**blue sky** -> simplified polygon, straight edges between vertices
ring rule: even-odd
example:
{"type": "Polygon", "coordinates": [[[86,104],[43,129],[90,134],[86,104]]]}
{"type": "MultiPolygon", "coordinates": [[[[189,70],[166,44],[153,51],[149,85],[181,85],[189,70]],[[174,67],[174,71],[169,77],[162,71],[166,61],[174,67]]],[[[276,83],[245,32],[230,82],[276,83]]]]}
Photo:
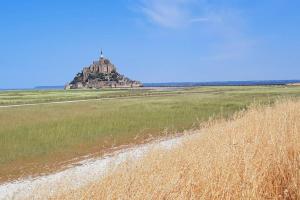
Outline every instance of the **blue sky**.
{"type": "Polygon", "coordinates": [[[0,0],[0,88],[25,88],[40,85],[63,85],[70,81],[76,73],[99,57],[101,47],[105,55],[117,66],[119,71],[131,78],[145,82],[215,81],[244,80],[300,79],[300,1],[296,0],[115,0],[88,0],[84,1],[68,0],[0,0]]]}

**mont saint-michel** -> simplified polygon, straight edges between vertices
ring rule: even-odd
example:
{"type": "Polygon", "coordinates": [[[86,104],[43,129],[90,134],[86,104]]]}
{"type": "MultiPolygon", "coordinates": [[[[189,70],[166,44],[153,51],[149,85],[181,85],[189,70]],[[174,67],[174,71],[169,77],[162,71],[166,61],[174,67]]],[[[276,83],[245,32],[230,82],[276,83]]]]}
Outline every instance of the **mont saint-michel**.
{"type": "Polygon", "coordinates": [[[102,49],[99,61],[94,61],[90,66],[84,67],[82,71],[76,75],[72,81],[67,85],[66,84],[65,89],[90,89],[111,88],[125,88],[142,87],[141,82],[132,80],[121,74],[117,72],[116,66],[111,63],[111,61],[103,56],[102,49]]]}

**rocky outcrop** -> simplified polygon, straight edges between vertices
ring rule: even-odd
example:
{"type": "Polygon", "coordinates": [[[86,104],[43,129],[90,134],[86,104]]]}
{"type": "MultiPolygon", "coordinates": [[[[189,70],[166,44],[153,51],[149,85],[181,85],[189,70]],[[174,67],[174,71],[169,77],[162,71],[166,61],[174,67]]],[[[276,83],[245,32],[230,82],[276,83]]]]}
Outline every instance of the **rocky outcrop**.
{"type": "Polygon", "coordinates": [[[110,62],[110,60],[103,57],[102,52],[99,60],[94,62],[88,67],[83,68],[83,70],[75,76],[75,77],[69,84],[65,86],[65,89],[89,89],[110,88],[123,88],[142,87],[142,84],[138,81],[134,81],[117,72],[117,68],[110,62]]]}

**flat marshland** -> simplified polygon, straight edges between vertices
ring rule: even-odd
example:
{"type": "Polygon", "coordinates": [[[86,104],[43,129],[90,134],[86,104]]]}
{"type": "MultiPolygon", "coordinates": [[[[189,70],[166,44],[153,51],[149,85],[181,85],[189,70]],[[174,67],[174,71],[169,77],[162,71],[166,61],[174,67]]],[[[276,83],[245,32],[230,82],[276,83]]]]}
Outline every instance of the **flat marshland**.
{"type": "Polygon", "coordinates": [[[167,150],[158,148],[151,150],[138,160],[129,159],[125,162],[111,168],[99,181],[74,191],[64,194],[58,194],[51,199],[173,199],[300,199],[300,104],[299,100],[282,100],[273,105],[259,106],[252,106],[247,110],[237,113],[229,120],[222,120],[210,121],[193,135],[186,137],[181,145],[167,150]]]}
{"type": "Polygon", "coordinates": [[[10,91],[0,92],[0,105],[7,105],[30,104],[38,103],[57,102],[64,101],[81,100],[87,100],[103,98],[113,98],[125,96],[134,96],[138,95],[151,94],[155,93],[155,91],[150,91],[141,89],[137,90],[113,89],[103,89],[101,90],[67,90],[69,91],[61,90],[32,90],[22,91],[14,90],[10,91]]]}
{"type": "Polygon", "coordinates": [[[296,86],[247,86],[237,87],[203,87],[179,89],[149,90],[142,89],[134,90],[106,90],[84,91],[6,91],[0,92],[0,102],[3,106],[19,104],[37,104],[17,107],[0,107],[0,182],[10,180],[29,175],[34,175],[55,170],[65,162],[86,155],[96,153],[102,154],[113,147],[141,143],[149,139],[181,132],[192,129],[197,129],[200,124],[211,118],[231,118],[235,112],[246,108],[253,103],[269,104],[282,97],[300,97],[300,88],[296,86]],[[88,101],[57,104],[51,104],[51,102],[74,100],[84,100],[88,101]],[[50,104],[38,104],[47,102],[50,104]]]}

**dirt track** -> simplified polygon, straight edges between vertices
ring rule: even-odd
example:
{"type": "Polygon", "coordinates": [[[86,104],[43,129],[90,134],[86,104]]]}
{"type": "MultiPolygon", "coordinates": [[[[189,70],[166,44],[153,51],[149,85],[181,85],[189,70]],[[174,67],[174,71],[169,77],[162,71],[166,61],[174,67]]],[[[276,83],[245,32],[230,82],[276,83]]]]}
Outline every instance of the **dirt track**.
{"type": "Polygon", "coordinates": [[[175,146],[180,144],[184,136],[180,136],[175,138],[153,142],[148,144],[141,145],[133,148],[126,149],[116,152],[112,155],[108,156],[109,155],[96,159],[90,159],[82,161],[78,163],[74,164],[67,169],[63,171],[48,175],[35,178],[29,178],[22,180],[7,183],[0,185],[0,199],[22,199],[27,198],[31,199],[33,197],[36,199],[44,199],[59,191],[70,190],[78,188],[97,180],[98,180],[104,175],[106,170],[113,165],[119,164],[123,162],[130,157],[130,158],[137,159],[139,158],[152,148],[158,148],[169,149],[175,146]],[[63,185],[65,187],[60,187],[63,185]]]}

